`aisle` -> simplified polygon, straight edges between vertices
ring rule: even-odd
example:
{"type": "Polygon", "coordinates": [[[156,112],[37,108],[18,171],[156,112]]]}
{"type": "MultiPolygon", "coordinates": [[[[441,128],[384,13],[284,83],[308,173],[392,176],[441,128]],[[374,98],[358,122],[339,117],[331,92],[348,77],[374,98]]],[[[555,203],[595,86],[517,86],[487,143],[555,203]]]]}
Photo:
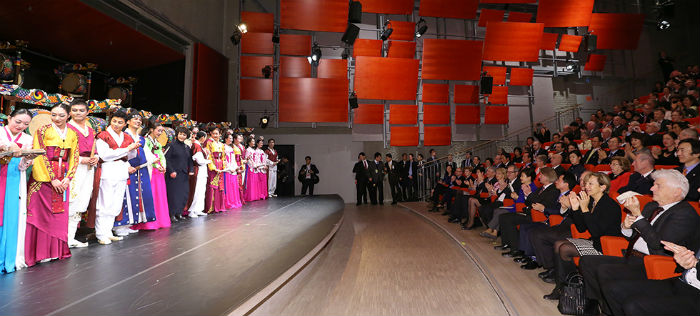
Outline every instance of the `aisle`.
{"type": "Polygon", "coordinates": [[[459,246],[445,234],[422,218],[401,207],[388,205],[380,207],[366,205],[358,207],[346,204],[343,224],[332,241],[327,246],[309,265],[252,313],[252,315],[481,315],[504,315],[508,313],[503,303],[482,273],[459,246]]]}

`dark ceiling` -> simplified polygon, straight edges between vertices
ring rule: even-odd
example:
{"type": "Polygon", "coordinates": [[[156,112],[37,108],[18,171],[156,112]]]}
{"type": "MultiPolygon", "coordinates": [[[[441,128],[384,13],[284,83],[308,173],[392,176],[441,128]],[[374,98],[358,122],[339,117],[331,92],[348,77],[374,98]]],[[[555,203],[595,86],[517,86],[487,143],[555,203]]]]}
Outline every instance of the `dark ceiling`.
{"type": "Polygon", "coordinates": [[[98,63],[98,70],[115,73],[122,73],[168,63],[183,59],[184,55],[152,39],[83,3],[78,0],[15,0],[3,2],[0,12],[0,41],[25,40],[29,42],[28,48],[72,63],[98,63]]]}

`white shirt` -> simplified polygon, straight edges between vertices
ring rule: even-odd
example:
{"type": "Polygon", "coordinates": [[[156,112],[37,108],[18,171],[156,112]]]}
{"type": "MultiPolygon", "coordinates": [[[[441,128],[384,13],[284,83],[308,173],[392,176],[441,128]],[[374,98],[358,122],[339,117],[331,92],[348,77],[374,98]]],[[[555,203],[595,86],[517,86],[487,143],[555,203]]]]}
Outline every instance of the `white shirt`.
{"type": "MultiPolygon", "coordinates": [[[[638,238],[633,247],[633,249],[648,255],[650,254],[647,242],[642,238],[638,238]]],[[[677,201],[663,206],[662,205],[663,211],[659,212],[656,217],[652,220],[650,224],[653,225],[661,216],[664,213],[669,209],[679,203],[681,201],[677,201]]],[[[632,229],[621,228],[621,231],[624,236],[628,237],[632,237],[632,229]]],[[[634,221],[636,222],[645,217],[641,215],[634,221]]]]}
{"type": "Polygon", "coordinates": [[[684,281],[690,285],[700,290],[700,280],[698,280],[697,275],[697,268],[693,267],[694,268],[689,269],[684,273],[683,278],[684,276],[684,281]]]}
{"type": "MultiPolygon", "coordinates": [[[[96,140],[96,151],[103,161],[102,166],[101,179],[120,180],[126,180],[129,178],[128,167],[130,167],[129,162],[120,160],[121,158],[126,156],[128,160],[137,156],[137,150],[130,151],[126,148],[121,148],[113,149],[104,141],[98,138],[96,140]]],[[[124,132],[118,134],[112,130],[111,126],[106,129],[119,146],[124,142],[124,132]]]]}

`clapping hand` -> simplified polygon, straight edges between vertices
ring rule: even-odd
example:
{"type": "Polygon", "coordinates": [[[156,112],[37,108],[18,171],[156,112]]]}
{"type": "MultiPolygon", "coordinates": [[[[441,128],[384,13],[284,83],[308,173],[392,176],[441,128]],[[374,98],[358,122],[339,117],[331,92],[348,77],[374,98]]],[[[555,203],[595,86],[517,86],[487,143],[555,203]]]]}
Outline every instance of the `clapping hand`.
{"type": "Polygon", "coordinates": [[[584,213],[589,211],[588,206],[590,201],[590,197],[586,192],[582,191],[579,194],[580,207],[582,211],[584,213]]]}
{"type": "Polygon", "coordinates": [[[571,207],[570,198],[569,196],[564,195],[559,198],[559,201],[562,206],[567,209],[571,207]]]}
{"type": "Polygon", "coordinates": [[[641,215],[640,204],[638,199],[634,196],[632,196],[625,201],[624,206],[624,207],[628,209],[633,216],[637,217],[641,215]]]}
{"type": "Polygon", "coordinates": [[[569,201],[572,209],[575,210],[579,210],[580,205],[580,201],[579,197],[575,194],[569,194],[569,201]]]}
{"type": "Polygon", "coordinates": [[[690,250],[685,247],[666,241],[661,241],[665,249],[670,251],[674,253],[674,260],[682,267],[687,270],[697,266],[698,260],[696,257],[694,252],[690,250]]]}
{"type": "Polygon", "coordinates": [[[523,184],[521,187],[522,190],[525,195],[530,195],[528,194],[532,193],[531,187],[529,185],[523,184]]]}

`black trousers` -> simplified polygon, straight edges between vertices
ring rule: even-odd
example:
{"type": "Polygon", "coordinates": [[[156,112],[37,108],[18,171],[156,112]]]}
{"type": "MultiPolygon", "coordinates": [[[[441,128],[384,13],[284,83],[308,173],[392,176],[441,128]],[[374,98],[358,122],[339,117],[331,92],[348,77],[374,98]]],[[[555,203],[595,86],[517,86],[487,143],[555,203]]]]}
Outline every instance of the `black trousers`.
{"type": "Polygon", "coordinates": [[[397,202],[402,200],[401,197],[401,188],[400,188],[398,180],[389,180],[390,187],[392,199],[392,202],[397,202]]]}
{"type": "Polygon", "coordinates": [[[182,215],[189,196],[189,175],[185,172],[178,172],[175,178],[171,178],[170,175],[166,175],[165,178],[169,211],[170,216],[182,215]]]}
{"type": "Polygon", "coordinates": [[[643,280],[647,279],[643,259],[639,257],[631,256],[629,258],[609,256],[582,256],[579,265],[579,269],[584,278],[586,292],[586,296],[590,299],[595,299],[599,301],[603,312],[610,313],[603,299],[602,289],[610,285],[620,281],[643,280]]]}
{"type": "Polygon", "coordinates": [[[496,201],[491,203],[483,204],[479,207],[478,212],[479,210],[479,216],[484,226],[488,226],[486,224],[490,222],[493,216],[494,210],[500,208],[503,204],[502,202],[496,201]]]}
{"type": "Polygon", "coordinates": [[[517,228],[517,225],[528,223],[532,223],[532,222],[529,216],[522,213],[507,213],[500,215],[499,221],[501,230],[501,236],[503,244],[506,244],[512,247],[511,249],[519,249],[519,232],[517,228]]]}
{"type": "Polygon", "coordinates": [[[383,180],[381,180],[376,183],[376,187],[377,201],[379,204],[383,204],[384,198],[384,185],[383,180]]]}
{"type": "Polygon", "coordinates": [[[367,180],[356,180],[356,186],[357,204],[367,203],[368,188],[367,187],[367,180]]]}
{"type": "Polygon", "coordinates": [[[449,188],[444,185],[440,184],[437,184],[434,189],[433,192],[431,199],[432,203],[436,204],[440,203],[440,195],[444,195],[447,190],[448,192],[449,188]]]}
{"type": "Polygon", "coordinates": [[[414,192],[413,187],[414,187],[414,183],[413,179],[406,178],[401,180],[402,199],[405,201],[413,200],[413,196],[414,192]]]}
{"type": "Polygon", "coordinates": [[[691,286],[677,278],[672,278],[663,280],[623,280],[607,283],[603,290],[604,299],[610,310],[613,315],[700,315],[700,290],[691,286]]]}
{"type": "Polygon", "coordinates": [[[546,269],[554,269],[554,243],[559,240],[565,239],[571,236],[570,226],[572,221],[567,217],[561,224],[553,227],[532,228],[529,233],[529,238],[533,248],[538,263],[542,265],[546,269]]]}
{"type": "Polygon", "coordinates": [[[306,195],[307,190],[308,188],[309,195],[314,195],[313,190],[314,192],[314,184],[312,180],[310,179],[303,179],[302,184],[301,196],[302,195],[306,195]]]}
{"type": "Polygon", "coordinates": [[[548,227],[547,224],[540,222],[534,222],[530,223],[526,223],[520,224],[519,233],[519,249],[524,252],[528,256],[535,256],[534,249],[530,240],[530,233],[532,230],[541,229],[548,227]]]}

